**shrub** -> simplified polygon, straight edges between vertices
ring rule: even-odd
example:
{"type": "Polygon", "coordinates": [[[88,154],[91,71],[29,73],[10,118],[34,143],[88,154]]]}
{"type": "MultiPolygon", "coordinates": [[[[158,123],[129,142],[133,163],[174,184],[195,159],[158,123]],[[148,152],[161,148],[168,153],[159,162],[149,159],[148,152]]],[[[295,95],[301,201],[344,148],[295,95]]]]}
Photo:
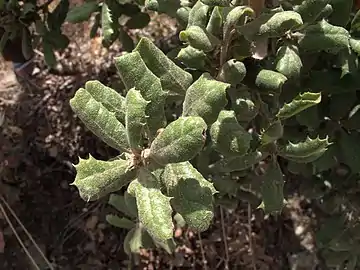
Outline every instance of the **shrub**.
{"type": "Polygon", "coordinates": [[[139,252],[139,247],[148,247],[151,243],[171,251],[174,245],[173,234],[173,218],[200,233],[208,228],[213,218],[213,202],[223,203],[227,200],[249,200],[254,207],[261,208],[268,214],[280,214],[286,202],[285,182],[298,178],[301,183],[298,192],[313,201],[322,215],[318,217],[321,224],[316,236],[318,248],[329,267],[342,265],[348,269],[355,269],[357,264],[359,240],[357,211],[357,185],[359,169],[359,108],[357,94],[359,87],[358,56],[359,52],[359,13],[351,14],[352,1],[280,1],[281,6],[270,9],[254,10],[250,7],[223,0],[183,2],[149,0],[145,2],[145,7],[175,16],[183,27],[179,35],[183,45],[166,55],[146,38],[142,38],[133,51],[115,59],[115,64],[126,89],[125,96],[97,81],[90,81],[74,95],[70,103],[74,111],[89,129],[107,144],[121,152],[117,159],[110,161],[83,159],[76,165],[77,175],[74,183],[85,201],[96,200],[111,193],[109,203],[128,217],[106,216],[109,223],[130,230],[123,245],[128,254],[139,252]],[[126,187],[124,195],[113,193],[126,187]]]}

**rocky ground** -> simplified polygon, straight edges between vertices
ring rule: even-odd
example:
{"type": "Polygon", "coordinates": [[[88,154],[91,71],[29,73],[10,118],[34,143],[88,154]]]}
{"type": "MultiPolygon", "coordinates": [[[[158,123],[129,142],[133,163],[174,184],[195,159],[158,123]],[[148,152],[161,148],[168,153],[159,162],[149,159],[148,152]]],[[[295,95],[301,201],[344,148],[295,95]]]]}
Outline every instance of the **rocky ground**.
{"type": "MultiPolygon", "coordinates": [[[[170,256],[159,250],[144,250],[139,266],[129,266],[129,261],[123,250],[122,244],[126,231],[112,227],[105,222],[104,217],[110,210],[105,200],[89,203],[82,201],[75,187],[69,185],[75,178],[72,163],[78,163],[78,156],[85,157],[90,153],[98,159],[107,159],[117,154],[85,128],[69,108],[69,100],[77,89],[90,79],[96,79],[116,88],[118,80],[112,58],[122,53],[121,44],[114,44],[108,51],[102,47],[100,38],[89,39],[89,24],[65,25],[65,31],[72,38],[69,48],[57,54],[58,64],[54,69],[46,68],[41,51],[36,53],[34,74],[28,79],[17,78],[9,64],[1,60],[0,82],[0,230],[0,269],[48,269],[45,262],[22,228],[21,223],[35,240],[36,244],[57,269],[254,269],[311,269],[316,263],[311,251],[313,246],[310,228],[311,219],[298,199],[294,199],[282,216],[275,219],[264,216],[261,210],[251,210],[247,204],[240,203],[232,210],[217,207],[215,222],[208,231],[200,235],[186,229],[175,232],[179,246],[175,254],[170,256]],[[16,238],[22,239],[24,245],[39,268],[35,267],[16,238]],[[20,222],[11,216],[7,204],[14,211],[20,222]],[[300,262],[308,263],[301,267],[300,262]]],[[[173,22],[162,16],[154,16],[151,24],[145,29],[131,33],[135,39],[145,35],[157,40],[160,47],[166,49],[176,29],[173,22]]]]}

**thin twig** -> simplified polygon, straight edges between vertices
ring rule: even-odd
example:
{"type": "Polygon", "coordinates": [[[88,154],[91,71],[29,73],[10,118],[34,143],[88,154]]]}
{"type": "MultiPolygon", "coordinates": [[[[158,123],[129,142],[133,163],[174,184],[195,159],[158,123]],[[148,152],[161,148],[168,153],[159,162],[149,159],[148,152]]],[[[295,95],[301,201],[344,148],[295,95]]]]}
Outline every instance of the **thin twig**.
{"type": "Polygon", "coordinates": [[[203,268],[204,270],[208,270],[206,256],[205,258],[205,253],[202,243],[201,235],[199,231],[198,233],[199,241],[201,253],[202,254],[202,258],[204,266],[203,268]]]}
{"type": "Polygon", "coordinates": [[[22,241],[15,229],[6,212],[1,202],[0,204],[0,208],[2,215],[5,219],[8,224],[13,232],[19,243],[28,257],[35,268],[37,270],[41,270],[40,268],[32,257],[28,250],[27,249],[25,245],[22,241]]]}
{"type": "Polygon", "coordinates": [[[223,207],[221,205],[220,207],[220,211],[221,223],[223,238],[223,240],[225,248],[225,262],[224,260],[225,268],[223,269],[228,270],[229,268],[229,252],[227,241],[227,234],[225,230],[224,217],[223,211],[223,207]]]}
{"type": "Polygon", "coordinates": [[[249,242],[249,246],[251,254],[252,264],[252,268],[255,270],[256,270],[256,264],[254,251],[252,239],[252,232],[251,219],[252,215],[251,206],[249,202],[248,205],[248,226],[249,242]]]}
{"type": "Polygon", "coordinates": [[[0,198],[11,214],[19,224],[22,229],[28,237],[36,249],[44,260],[45,262],[48,266],[50,270],[54,270],[54,268],[43,252],[37,244],[31,235],[22,223],[14,212],[3,197],[4,196],[0,196],[0,198]]]}

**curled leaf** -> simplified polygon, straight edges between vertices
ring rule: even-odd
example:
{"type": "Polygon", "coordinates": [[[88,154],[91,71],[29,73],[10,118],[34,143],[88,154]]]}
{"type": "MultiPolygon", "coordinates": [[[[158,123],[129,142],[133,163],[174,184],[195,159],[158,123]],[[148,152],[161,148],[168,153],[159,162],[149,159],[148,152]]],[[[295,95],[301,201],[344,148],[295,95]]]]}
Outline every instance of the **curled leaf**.
{"type": "Polygon", "coordinates": [[[176,58],[178,60],[182,62],[187,66],[191,68],[194,68],[202,70],[205,66],[206,54],[202,51],[189,46],[186,47],[181,49],[178,54],[176,58]]]}
{"type": "Polygon", "coordinates": [[[216,46],[220,44],[220,41],[213,35],[206,30],[198,26],[191,26],[187,28],[187,29],[180,32],[179,37],[181,41],[186,42],[191,46],[195,48],[203,51],[206,52],[212,51],[216,46]]]}
{"type": "Polygon", "coordinates": [[[97,160],[90,155],[88,159],[80,159],[79,163],[74,166],[77,172],[75,180],[72,184],[78,188],[81,198],[87,201],[91,201],[96,200],[112,192],[114,192],[120,189],[136,177],[136,171],[129,169],[129,162],[126,160],[105,161],[97,160]]]}
{"type": "Polygon", "coordinates": [[[104,107],[111,112],[114,112],[116,117],[121,123],[125,124],[125,98],[113,89],[104,85],[100,82],[95,80],[86,81],[85,88],[91,95],[96,101],[101,102],[104,107]]]}
{"type": "Polygon", "coordinates": [[[297,114],[306,109],[316,105],[320,103],[321,101],[321,93],[316,93],[307,92],[300,94],[293,99],[290,103],[284,104],[277,114],[277,117],[282,120],[289,118],[297,114]]]}
{"type": "Polygon", "coordinates": [[[221,68],[218,78],[221,81],[235,85],[240,84],[243,79],[245,78],[246,74],[246,69],[245,65],[241,62],[234,59],[231,59],[226,62],[221,68]]]}
{"type": "Polygon", "coordinates": [[[287,77],[288,79],[293,78],[299,78],[302,67],[302,61],[299,55],[298,49],[294,46],[281,46],[277,52],[276,70],[287,77]]]}
{"type": "Polygon", "coordinates": [[[145,169],[141,169],[139,173],[138,179],[132,181],[128,188],[128,193],[136,198],[139,220],[141,222],[152,237],[161,241],[165,241],[172,238],[173,234],[172,211],[170,203],[170,198],[161,193],[159,183],[155,176],[145,169]]]}
{"type": "Polygon", "coordinates": [[[208,13],[210,8],[209,6],[204,4],[199,0],[198,0],[192,8],[189,14],[187,27],[194,26],[198,26],[204,28],[206,27],[208,20],[208,13]]]}
{"type": "Polygon", "coordinates": [[[167,190],[168,195],[172,197],[171,203],[174,208],[174,210],[181,214],[190,228],[200,232],[205,231],[210,225],[213,218],[213,195],[217,192],[213,186],[213,184],[209,182],[192,166],[190,162],[181,162],[183,163],[169,164],[167,165],[162,176],[163,182],[167,190]]]}
{"type": "Polygon", "coordinates": [[[105,44],[111,44],[113,40],[113,35],[115,32],[113,28],[113,23],[111,11],[106,3],[102,3],[101,19],[102,33],[105,44]]]}
{"type": "Polygon", "coordinates": [[[221,33],[223,21],[223,17],[221,12],[221,8],[217,6],[215,6],[213,10],[209,19],[209,21],[206,27],[206,30],[210,33],[215,36],[217,36],[221,33]]]}
{"type": "Polygon", "coordinates": [[[115,113],[111,112],[100,102],[95,99],[86,89],[80,88],[75,94],[75,95],[70,101],[70,105],[72,109],[78,116],[86,126],[89,129],[97,136],[106,143],[110,146],[118,150],[123,151],[128,151],[128,144],[126,139],[126,135],[125,128],[121,122],[119,122],[115,116],[115,113]]]}
{"type": "Polygon", "coordinates": [[[144,127],[146,123],[146,113],[145,115],[146,108],[149,102],[148,102],[142,97],[140,92],[133,88],[128,91],[126,98],[126,118],[125,116],[126,130],[127,138],[129,145],[132,150],[136,150],[140,151],[143,147],[144,142],[143,141],[143,135],[144,127]]]}
{"type": "Polygon", "coordinates": [[[327,149],[327,147],[331,145],[328,140],[328,137],[321,139],[318,137],[314,139],[307,137],[305,141],[297,143],[293,143],[289,142],[286,146],[280,147],[279,151],[279,155],[287,159],[300,163],[307,163],[312,162],[319,158],[327,149]]]}
{"type": "Polygon", "coordinates": [[[240,122],[248,122],[252,120],[257,115],[259,110],[259,106],[253,102],[250,92],[248,91],[250,90],[241,90],[233,88],[231,88],[228,92],[230,97],[231,103],[231,108],[235,111],[237,120],[240,122]]]}
{"type": "Polygon", "coordinates": [[[219,112],[223,109],[227,102],[226,95],[226,89],[230,87],[230,85],[213,79],[209,73],[205,73],[200,76],[200,78],[191,85],[187,91],[183,105],[183,116],[199,116],[203,118],[208,125],[210,125],[215,122],[218,116],[219,112]]]}
{"type": "Polygon", "coordinates": [[[205,121],[200,117],[191,116],[189,117],[181,117],[168,125],[155,139],[152,143],[150,149],[150,158],[154,159],[157,163],[165,165],[166,164],[187,161],[193,158],[202,148],[205,142],[204,133],[207,127],[205,121]]]}
{"type": "Polygon", "coordinates": [[[165,126],[165,114],[164,109],[166,94],[163,90],[160,80],[148,69],[138,52],[132,52],[119,57],[115,58],[115,64],[122,80],[124,83],[127,89],[135,88],[140,91],[142,97],[149,102],[146,107],[146,114],[148,117],[146,120],[150,133],[149,135],[154,136],[157,130],[165,126]]]}
{"type": "Polygon", "coordinates": [[[179,67],[173,62],[158,48],[152,43],[150,39],[143,37],[136,46],[135,51],[139,52],[143,61],[144,61],[146,65],[151,71],[155,75],[160,79],[163,90],[177,95],[184,96],[187,89],[192,82],[192,75],[179,67]]]}
{"type": "Polygon", "coordinates": [[[246,154],[246,153],[250,147],[250,143],[253,137],[237,122],[234,111],[230,111],[222,110],[219,114],[217,121],[211,126],[210,133],[212,141],[217,151],[226,156],[232,156],[236,155],[240,156],[246,154]]]}

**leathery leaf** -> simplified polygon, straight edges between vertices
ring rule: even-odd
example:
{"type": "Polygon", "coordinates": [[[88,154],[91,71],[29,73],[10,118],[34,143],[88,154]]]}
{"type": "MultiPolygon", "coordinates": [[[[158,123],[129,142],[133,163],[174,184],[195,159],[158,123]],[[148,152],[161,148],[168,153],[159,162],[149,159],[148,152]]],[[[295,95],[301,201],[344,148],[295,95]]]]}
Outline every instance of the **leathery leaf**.
{"type": "Polygon", "coordinates": [[[281,122],[282,121],[275,121],[266,129],[261,134],[261,141],[262,145],[268,144],[273,142],[277,140],[283,136],[283,126],[281,122]]]}
{"type": "Polygon", "coordinates": [[[213,218],[213,195],[217,192],[212,183],[208,182],[191,164],[190,162],[180,162],[182,163],[168,164],[165,168],[164,173],[162,176],[162,181],[167,189],[168,195],[172,197],[171,203],[175,211],[180,213],[190,228],[200,232],[207,230],[213,218]]]}
{"type": "Polygon", "coordinates": [[[187,91],[183,105],[183,116],[199,116],[203,118],[208,125],[210,125],[215,122],[217,118],[220,111],[224,108],[227,103],[226,94],[226,89],[230,87],[230,84],[225,83],[215,80],[211,77],[209,73],[204,73],[200,78],[191,85],[187,91]]]}
{"type": "Polygon", "coordinates": [[[214,164],[210,165],[210,167],[213,171],[226,173],[245,170],[252,167],[252,166],[265,159],[268,155],[267,153],[263,153],[259,151],[255,151],[246,154],[242,156],[236,156],[225,158],[220,160],[214,164]]]}
{"type": "Polygon", "coordinates": [[[242,6],[237,6],[233,8],[228,12],[225,11],[226,15],[224,20],[223,35],[224,40],[228,40],[230,35],[231,30],[238,24],[242,25],[243,24],[245,23],[245,18],[248,17],[255,17],[255,13],[250,7],[242,6]]]}
{"type": "Polygon", "coordinates": [[[111,44],[112,42],[112,37],[114,33],[112,16],[111,12],[107,4],[103,2],[102,7],[101,15],[102,33],[103,39],[106,45],[107,44],[111,44]]]}
{"type": "Polygon", "coordinates": [[[287,77],[288,79],[293,78],[299,78],[302,67],[302,61],[299,55],[299,53],[297,47],[289,45],[290,46],[281,46],[277,52],[276,70],[287,77]]]}
{"type": "Polygon", "coordinates": [[[287,81],[287,77],[280,73],[275,71],[264,69],[262,69],[258,74],[255,82],[256,86],[269,92],[274,93],[281,93],[282,88],[283,84],[287,81]]]}
{"type": "Polygon", "coordinates": [[[140,92],[133,88],[128,91],[126,98],[126,116],[125,120],[126,126],[126,132],[129,145],[132,150],[139,151],[143,148],[143,137],[144,127],[146,123],[146,113],[145,115],[146,108],[149,102],[148,102],[142,97],[140,92]]]}
{"type": "Polygon", "coordinates": [[[123,151],[128,151],[129,147],[126,138],[126,133],[124,125],[117,119],[114,112],[110,112],[101,102],[96,100],[90,92],[85,89],[81,88],[75,93],[75,95],[70,101],[70,105],[72,109],[82,121],[86,126],[91,131],[102,140],[110,146],[118,150],[123,151]]]}
{"type": "Polygon", "coordinates": [[[330,1],[331,0],[306,0],[301,2],[301,4],[294,7],[294,11],[298,12],[301,16],[305,24],[306,23],[310,23],[316,20],[319,16],[323,10],[330,1]]]}
{"type": "Polygon", "coordinates": [[[189,27],[195,25],[204,28],[207,26],[208,18],[208,12],[210,8],[209,6],[204,4],[199,0],[198,0],[189,12],[188,23],[187,27],[189,27]]]}
{"type": "Polygon", "coordinates": [[[246,153],[250,147],[250,143],[253,137],[238,123],[234,111],[230,111],[222,110],[219,114],[217,121],[211,126],[210,131],[211,138],[216,150],[222,154],[226,156],[232,156],[236,155],[240,156],[246,154],[246,153]]]}
{"type": "Polygon", "coordinates": [[[126,215],[130,217],[136,217],[137,213],[136,211],[136,215],[133,215],[131,211],[128,208],[125,201],[125,197],[124,196],[113,193],[114,194],[110,194],[108,202],[108,204],[112,206],[117,210],[126,215]]]}
{"type": "Polygon", "coordinates": [[[245,78],[246,74],[246,69],[245,65],[241,62],[234,59],[231,59],[226,62],[221,68],[218,78],[221,81],[235,85],[240,84],[243,79],[245,78]]]}
{"type": "Polygon", "coordinates": [[[186,47],[181,49],[178,54],[176,58],[177,59],[182,62],[187,66],[191,68],[194,68],[202,70],[205,66],[206,54],[202,51],[189,46],[186,47]]]}
{"type": "Polygon", "coordinates": [[[91,201],[96,200],[112,192],[114,192],[120,189],[136,177],[136,171],[129,169],[129,161],[125,160],[119,160],[107,161],[97,160],[90,155],[88,159],[80,159],[78,164],[74,166],[77,172],[75,180],[72,184],[78,188],[81,198],[87,201],[91,201]]]}
{"type": "Polygon", "coordinates": [[[283,174],[279,165],[274,159],[269,165],[265,173],[262,177],[261,195],[262,193],[262,206],[264,209],[265,213],[281,213],[284,203],[284,197],[283,193],[284,183],[283,174]]]}
{"type": "Polygon", "coordinates": [[[125,99],[123,96],[113,89],[104,85],[100,82],[96,80],[90,80],[92,81],[87,81],[85,85],[85,89],[89,92],[96,101],[101,102],[104,107],[111,112],[114,112],[116,117],[121,123],[125,124],[125,99]]]}
{"type": "Polygon", "coordinates": [[[187,161],[193,158],[203,147],[205,140],[204,134],[207,127],[205,121],[200,117],[194,117],[181,117],[168,125],[155,139],[152,143],[150,149],[150,158],[154,159],[157,163],[165,165],[166,164],[187,161]]]}
{"type": "Polygon", "coordinates": [[[306,109],[316,105],[320,103],[321,101],[321,93],[318,93],[306,92],[301,94],[300,94],[293,99],[290,103],[284,104],[277,114],[277,117],[282,120],[285,119],[289,118],[297,114],[306,109]]]}
{"type": "Polygon", "coordinates": [[[287,145],[280,147],[278,154],[286,159],[300,163],[307,163],[312,162],[319,158],[327,149],[327,147],[332,144],[328,141],[328,137],[321,139],[318,137],[314,139],[307,137],[305,141],[297,143],[293,143],[289,142],[287,145]]]}
{"type": "Polygon", "coordinates": [[[152,43],[150,39],[143,37],[136,46],[135,51],[138,51],[146,65],[151,71],[155,75],[160,79],[163,89],[171,94],[175,94],[177,95],[184,96],[187,88],[191,85],[193,79],[191,74],[185,71],[178,66],[173,62],[158,48],[152,43]]]}
{"type": "Polygon", "coordinates": [[[128,193],[136,198],[139,221],[141,222],[152,237],[163,242],[172,238],[174,226],[172,222],[172,209],[170,203],[170,198],[161,193],[160,189],[159,180],[150,172],[145,169],[140,169],[138,179],[133,180],[128,187],[128,193]]]}
{"type": "Polygon", "coordinates": [[[122,228],[125,229],[132,229],[134,226],[135,228],[135,223],[132,221],[124,217],[120,217],[116,215],[111,214],[107,214],[109,215],[106,215],[106,221],[110,224],[116,227],[122,228]]]}
{"type": "Polygon", "coordinates": [[[115,58],[115,64],[122,80],[124,83],[127,89],[136,88],[134,89],[139,90],[142,96],[145,100],[150,101],[147,105],[146,110],[147,117],[146,122],[150,132],[149,137],[153,137],[158,129],[164,127],[166,122],[164,108],[166,96],[166,92],[164,92],[159,78],[157,77],[148,69],[139,52],[132,52],[119,57],[115,58]]]}
{"type": "Polygon", "coordinates": [[[152,248],[154,245],[153,241],[148,233],[138,224],[139,225],[135,227],[130,230],[127,234],[124,240],[123,244],[125,253],[130,257],[132,253],[136,254],[140,254],[142,248],[152,248]]]}

